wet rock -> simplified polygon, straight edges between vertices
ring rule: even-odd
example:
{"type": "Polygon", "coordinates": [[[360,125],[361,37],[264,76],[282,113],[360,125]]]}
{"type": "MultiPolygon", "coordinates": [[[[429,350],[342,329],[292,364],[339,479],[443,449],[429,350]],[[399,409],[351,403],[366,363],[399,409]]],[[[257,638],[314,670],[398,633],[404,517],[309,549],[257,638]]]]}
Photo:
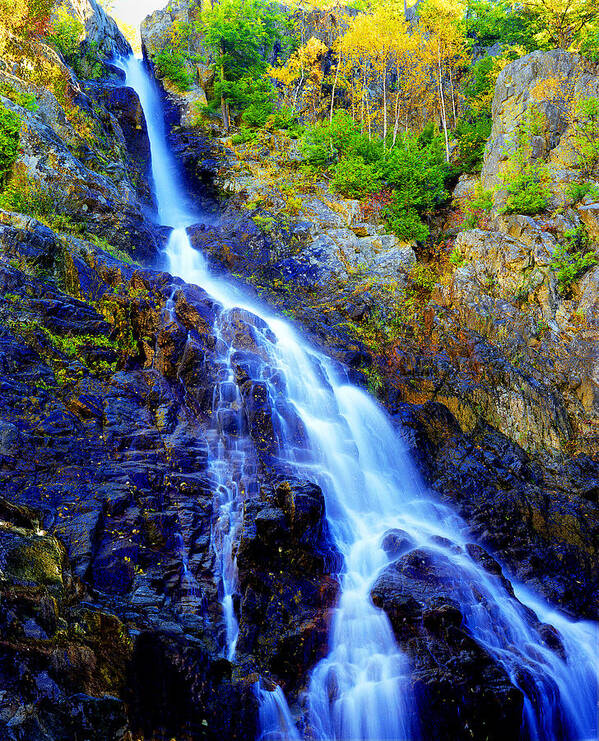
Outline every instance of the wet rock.
{"type": "Polygon", "coordinates": [[[393,529],[385,533],[381,542],[381,547],[391,560],[398,557],[413,547],[414,543],[412,538],[404,531],[397,529],[393,529]]]}
{"type": "Polygon", "coordinates": [[[150,205],[154,202],[148,185],[150,169],[150,150],[145,117],[138,96],[131,88],[123,87],[109,87],[101,92],[101,97],[108,111],[114,114],[120,125],[127,144],[127,149],[139,177],[137,190],[140,198],[150,205]]]}
{"type": "Polygon", "coordinates": [[[371,591],[373,602],[387,613],[399,644],[410,656],[413,667],[413,677],[423,736],[432,739],[482,737],[499,740],[509,734],[518,734],[522,719],[523,696],[520,690],[513,685],[505,671],[482,646],[475,642],[464,627],[462,611],[452,595],[455,576],[447,558],[421,549],[411,551],[386,568],[377,579],[371,591]]]}
{"type": "Polygon", "coordinates": [[[261,672],[272,675],[294,692],[309,668],[325,654],[328,630],[328,610],[334,604],[338,586],[333,576],[340,566],[339,556],[332,543],[326,521],[322,491],[313,484],[290,480],[281,482],[272,489],[263,490],[260,499],[249,502],[246,508],[237,561],[242,594],[240,631],[237,648],[241,654],[250,654],[261,672]]]}
{"type": "MultiPolygon", "coordinates": [[[[429,403],[401,411],[401,422],[414,437],[411,442],[422,470],[430,484],[464,516],[484,545],[499,557],[519,579],[545,594],[547,599],[574,613],[596,618],[596,596],[599,592],[599,575],[596,568],[596,535],[598,528],[595,500],[598,480],[597,463],[584,456],[542,467],[517,446],[495,430],[482,426],[472,437],[464,433],[446,408],[438,404],[429,403]],[[580,576],[575,580],[571,579],[572,569],[580,576]],[[535,575],[540,569],[545,576],[542,580],[535,575]]],[[[499,573],[501,567],[490,554],[472,543],[468,548],[471,556],[492,573],[499,573]]]]}
{"type": "Polygon", "coordinates": [[[154,632],[144,632],[138,638],[131,668],[132,708],[132,728],[148,737],[159,733],[178,736],[185,734],[200,735],[210,739],[227,738],[255,738],[258,728],[258,710],[251,679],[232,679],[232,665],[217,654],[210,652],[201,641],[154,632]]]}

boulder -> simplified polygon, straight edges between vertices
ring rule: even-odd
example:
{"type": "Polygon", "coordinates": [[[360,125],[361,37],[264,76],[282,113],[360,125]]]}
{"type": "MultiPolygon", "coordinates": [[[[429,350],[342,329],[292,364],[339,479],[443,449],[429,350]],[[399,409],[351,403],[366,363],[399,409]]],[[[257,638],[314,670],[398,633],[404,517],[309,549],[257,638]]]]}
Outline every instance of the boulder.
{"type": "Polygon", "coordinates": [[[426,739],[461,739],[474,738],[501,739],[518,734],[522,719],[523,697],[521,692],[510,680],[505,670],[481,645],[474,641],[463,625],[463,614],[453,596],[454,570],[446,556],[423,549],[410,551],[391,564],[380,574],[372,588],[371,594],[374,604],[386,612],[391,622],[398,643],[410,656],[422,734],[426,739]]]}
{"type": "Polygon", "coordinates": [[[252,654],[260,671],[276,676],[294,694],[300,689],[309,669],[326,653],[329,623],[329,609],[334,605],[339,585],[333,577],[341,565],[340,556],[331,539],[326,519],[323,494],[318,486],[307,482],[287,480],[262,491],[259,499],[249,502],[245,509],[243,526],[237,561],[241,592],[241,618],[237,651],[252,654]]]}

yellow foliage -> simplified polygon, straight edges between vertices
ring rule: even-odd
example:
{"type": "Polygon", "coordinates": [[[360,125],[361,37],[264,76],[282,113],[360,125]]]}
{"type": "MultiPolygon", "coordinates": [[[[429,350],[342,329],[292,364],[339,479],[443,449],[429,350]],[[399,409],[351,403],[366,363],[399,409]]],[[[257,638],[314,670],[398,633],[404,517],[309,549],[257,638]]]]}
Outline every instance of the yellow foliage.
{"type": "Polygon", "coordinates": [[[285,92],[285,104],[295,109],[301,91],[303,113],[315,119],[320,111],[319,105],[320,93],[323,81],[322,59],[328,51],[328,47],[315,37],[311,37],[305,45],[292,54],[285,66],[278,68],[271,68],[268,73],[271,78],[284,86],[285,92]]]}

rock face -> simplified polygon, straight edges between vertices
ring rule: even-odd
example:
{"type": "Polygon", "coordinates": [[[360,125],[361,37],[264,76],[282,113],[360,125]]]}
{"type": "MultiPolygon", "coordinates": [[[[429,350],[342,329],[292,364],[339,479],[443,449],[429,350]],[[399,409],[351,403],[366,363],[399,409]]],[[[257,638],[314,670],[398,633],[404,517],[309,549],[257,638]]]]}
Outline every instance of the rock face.
{"type": "Polygon", "coordinates": [[[120,262],[85,240],[61,237],[35,221],[3,212],[0,230],[0,382],[3,388],[0,445],[1,518],[0,561],[8,609],[0,630],[15,656],[36,657],[30,674],[16,679],[10,665],[0,668],[5,678],[0,721],[22,734],[39,725],[40,734],[86,732],[91,723],[104,739],[124,739],[129,730],[149,738],[160,735],[216,738],[252,738],[256,735],[257,705],[254,686],[260,675],[287,686],[291,700],[305,685],[308,671],[325,651],[329,609],[335,600],[340,563],[328,533],[322,493],[317,486],[293,480],[279,465],[271,404],[256,376],[262,363],[254,339],[261,320],[244,311],[225,312],[202,291],[168,275],[120,262]],[[223,658],[225,628],[218,593],[216,557],[211,535],[218,479],[209,466],[210,449],[223,440],[243,437],[255,450],[258,470],[248,495],[237,547],[240,595],[235,608],[241,616],[237,664],[223,658]],[[221,339],[236,348],[243,415],[227,414],[223,402],[231,390],[220,382],[221,362],[215,335],[217,321],[221,339]],[[52,699],[54,709],[46,715],[35,707],[21,719],[16,709],[32,702],[30,680],[38,683],[37,697],[52,699]],[[104,657],[109,644],[115,655],[104,657]]]}
{"type": "Polygon", "coordinates": [[[533,143],[533,157],[547,160],[554,170],[552,178],[555,185],[555,196],[559,196],[557,185],[569,181],[567,169],[575,163],[575,155],[569,142],[571,119],[570,107],[573,101],[597,96],[599,92],[599,79],[595,67],[575,54],[561,50],[534,52],[509,64],[499,75],[493,101],[493,126],[489,142],[486,148],[481,180],[485,188],[501,185],[500,176],[514,139],[517,126],[524,121],[528,111],[535,110],[541,118],[533,143]]]}
{"type": "MultiPolygon", "coordinates": [[[[156,10],[145,18],[140,27],[144,57],[150,59],[164,48],[167,38],[172,26],[175,21],[187,21],[189,17],[190,3],[186,0],[176,0],[168,4],[165,8],[156,10]]],[[[199,51],[195,46],[194,50],[199,51]]]]}
{"type": "Polygon", "coordinates": [[[105,57],[110,58],[121,56],[126,56],[132,53],[131,47],[119,29],[115,21],[105,13],[104,9],[94,0],[61,0],[60,5],[83,24],[85,32],[84,40],[96,44],[100,53],[105,57]]]}
{"type": "Polygon", "coordinates": [[[287,690],[293,695],[301,685],[308,669],[326,654],[329,625],[328,609],[335,604],[339,583],[329,575],[340,570],[343,561],[333,545],[326,525],[324,500],[320,488],[310,483],[284,481],[272,489],[263,491],[260,498],[249,503],[244,514],[244,524],[237,558],[242,596],[240,633],[237,646],[242,662],[244,654],[252,657],[261,671],[275,674],[282,679],[287,690]]]}
{"type": "MultiPolygon", "coordinates": [[[[92,233],[119,249],[150,261],[157,255],[162,242],[161,234],[147,217],[147,204],[152,201],[146,179],[148,164],[148,146],[138,102],[134,93],[122,89],[120,81],[113,77],[101,82],[85,82],[78,80],[54,49],[39,41],[36,50],[36,63],[39,69],[32,83],[28,59],[17,55],[13,59],[12,74],[0,71],[0,79],[7,90],[35,95],[37,108],[23,106],[17,94],[2,99],[4,104],[22,117],[20,150],[13,174],[17,190],[39,194],[26,208],[45,218],[60,222],[61,229],[78,233],[92,233]],[[64,88],[57,84],[43,81],[64,79],[64,88]]],[[[103,11],[98,10],[99,18],[105,18],[103,11]]]]}
{"type": "Polygon", "coordinates": [[[599,468],[596,461],[584,456],[541,464],[492,428],[482,425],[469,435],[464,433],[451,414],[441,404],[429,402],[421,406],[400,405],[396,410],[396,419],[402,426],[403,433],[430,486],[454,506],[471,526],[474,534],[491,552],[496,553],[517,577],[566,611],[594,619],[598,618],[599,576],[597,569],[597,548],[599,529],[597,498],[599,468]],[[572,573],[578,574],[578,579],[572,579],[572,573]]]}
{"type": "MultiPolygon", "coordinates": [[[[167,79],[160,80],[170,104],[177,108],[179,121],[183,127],[193,127],[199,115],[201,107],[207,103],[206,91],[213,85],[214,73],[210,63],[210,54],[201,42],[201,36],[193,35],[189,41],[189,51],[197,57],[205,59],[206,63],[197,63],[189,69],[191,82],[189,91],[181,91],[167,79]]],[[[163,9],[156,10],[143,21],[140,28],[143,56],[150,65],[157,54],[167,47],[173,24],[177,22],[189,22],[195,9],[188,0],[176,0],[163,9]]]]}
{"type": "MultiPolygon", "coordinates": [[[[148,145],[138,99],[113,81],[79,82],[53,51],[41,44],[40,64],[63,74],[83,119],[49,88],[39,85],[37,112],[6,101],[23,116],[23,150],[16,168],[36,185],[64,194],[44,224],[28,216],[0,211],[0,642],[0,735],[9,739],[256,738],[259,719],[256,687],[283,685],[294,715],[301,720],[309,671],[326,652],[330,608],[335,605],[342,562],[328,531],[322,491],[281,456],[276,422],[282,419],[301,453],[304,427],[283,392],[262,341],[274,341],[263,321],[244,309],[225,310],[202,290],[161,271],[132,264],[115,246],[153,264],[165,235],[146,218],[148,145]],[[231,618],[220,604],[227,586],[218,543],[230,535],[238,586],[229,603],[239,631],[234,662],[226,658],[231,618]],[[243,506],[235,513],[222,498],[233,485],[243,490],[243,506]]],[[[429,293],[418,293],[415,250],[367,221],[358,202],[333,197],[322,182],[292,205],[295,218],[277,223],[277,193],[258,165],[269,155],[297,176],[295,149],[281,151],[276,134],[238,156],[229,140],[213,142],[187,128],[175,128],[175,147],[209,214],[219,209],[204,187],[208,181],[231,196],[222,216],[190,229],[191,240],[219,266],[265,281],[274,303],[297,314],[313,337],[345,365],[348,378],[386,392],[386,400],[430,485],[463,514],[486,549],[471,543],[466,551],[511,589],[492,551],[519,577],[575,616],[598,617],[599,467],[589,455],[558,456],[582,439],[587,453],[597,451],[596,433],[580,434],[596,410],[597,268],[572,289],[590,322],[581,337],[572,332],[575,308],[558,291],[549,265],[556,243],[578,218],[568,212],[558,224],[517,216],[493,216],[488,229],[463,232],[456,243],[464,263],[429,293]],[[393,383],[384,388],[372,352],[387,323],[405,332],[387,360],[393,383]],[[426,304],[421,336],[401,311],[409,288],[412,301],[426,304]],[[488,330],[495,315],[502,315],[504,333],[488,330]],[[531,311],[520,312],[526,293],[531,311]]],[[[388,614],[399,644],[411,656],[424,738],[516,738],[522,721],[522,694],[483,645],[473,640],[455,599],[449,565],[393,530],[383,540],[390,562],[374,583],[371,599],[388,614]]],[[[122,45],[92,1],[71,6],[108,55],[122,45]]],[[[146,23],[146,54],[170,22],[188,7],[179,2],[146,23]]],[[[539,70],[572,79],[568,58],[559,52],[554,63],[538,58],[539,70]]],[[[549,157],[562,146],[551,132],[539,150],[549,157]]],[[[594,204],[585,204],[579,217],[594,229],[594,204]]],[[[492,143],[488,153],[489,173],[502,156],[492,143]]],[[[25,83],[19,65],[9,77],[12,85],[25,83]]],[[[502,80],[506,102],[513,97],[507,71],[502,80]]],[[[512,130],[507,112],[496,142],[512,130]]],[[[559,133],[562,121],[549,107],[545,111],[559,133]]],[[[522,75],[533,97],[531,72],[522,75]]]]}

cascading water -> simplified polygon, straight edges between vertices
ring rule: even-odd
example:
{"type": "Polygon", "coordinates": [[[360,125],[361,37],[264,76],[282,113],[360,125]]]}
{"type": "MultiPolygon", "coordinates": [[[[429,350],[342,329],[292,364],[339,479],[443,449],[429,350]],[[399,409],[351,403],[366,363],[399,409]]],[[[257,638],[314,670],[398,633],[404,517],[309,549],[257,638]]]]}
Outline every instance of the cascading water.
{"type": "MultiPolygon", "coordinates": [[[[260,350],[285,381],[274,384],[266,374],[263,378],[274,409],[291,405],[306,430],[307,448],[299,453],[287,433],[285,418],[278,418],[278,446],[281,457],[323,488],[331,532],[344,559],[340,599],[332,620],[328,655],[313,669],[308,692],[310,734],[316,739],[406,739],[418,737],[417,714],[410,687],[409,659],[397,648],[387,615],[373,605],[369,594],[379,573],[390,561],[381,547],[382,537],[393,527],[406,533],[409,549],[422,548],[446,575],[470,633],[500,663],[525,695],[524,739],[590,741],[597,738],[598,632],[594,624],[571,621],[519,588],[513,597],[500,577],[489,573],[471,557],[467,545],[471,541],[465,524],[456,514],[427,495],[387,416],[367,394],[348,384],[344,374],[333,362],[309,346],[288,324],[243,296],[226,281],[209,274],[203,257],[191,247],[185,228],[201,219],[189,207],[165,138],[162,107],[155,86],[139,61],[131,58],[122,62],[128,84],[138,92],[147,120],[152,156],[152,168],[160,222],[174,227],[167,249],[171,272],[202,287],[230,313],[239,307],[260,317],[265,329],[259,333],[260,350]],[[555,628],[563,646],[563,658],[547,646],[539,631],[538,623],[549,623],[555,628]]],[[[238,399],[230,350],[222,353],[222,373],[214,403],[217,421],[211,448],[213,477],[217,483],[215,518],[212,532],[220,594],[227,631],[226,652],[233,659],[237,632],[235,613],[236,568],[233,552],[243,502],[255,486],[255,459],[243,439],[227,440],[227,425],[234,425],[238,399]]],[[[255,689],[261,703],[262,739],[299,739],[280,687],[268,692],[260,683],[255,689]]]]}

